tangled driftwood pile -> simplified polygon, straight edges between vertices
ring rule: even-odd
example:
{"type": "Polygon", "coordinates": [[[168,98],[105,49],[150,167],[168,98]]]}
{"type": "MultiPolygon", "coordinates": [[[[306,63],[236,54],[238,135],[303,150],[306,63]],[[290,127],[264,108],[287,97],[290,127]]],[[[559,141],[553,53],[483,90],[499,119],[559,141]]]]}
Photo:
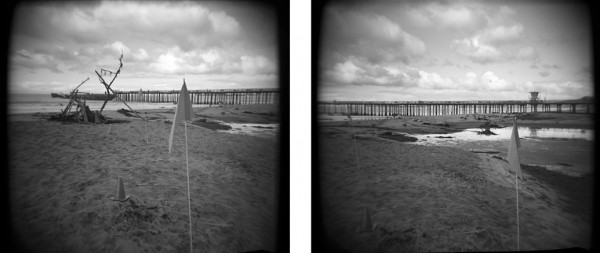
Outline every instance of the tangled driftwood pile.
{"type": "MultiPolygon", "coordinates": [[[[78,97],[78,88],[86,82],[89,78],[89,77],[69,93],[70,100],[64,110],[61,110],[61,113],[50,118],[52,120],[83,123],[106,123],[107,121],[101,114],[111,96],[111,91],[114,95],[114,92],[111,87],[111,86],[119,74],[123,65],[122,61],[123,55],[122,53],[119,59],[119,66],[116,72],[108,71],[110,70],[101,69],[101,73],[95,71],[100,81],[105,87],[107,95],[99,111],[91,111],[87,105],[85,99],[78,97]],[[110,76],[114,75],[110,83],[107,83],[101,75],[106,75],[107,72],[110,76]]],[[[129,107],[125,102],[121,100],[130,110],[132,112],[136,113],[141,118],[138,113],[129,107]]]]}
{"type": "Polygon", "coordinates": [[[50,120],[65,121],[83,123],[101,123],[105,122],[105,118],[97,111],[92,112],[86,104],[85,99],[78,98],[78,88],[86,82],[89,78],[86,79],[74,89],[69,94],[70,99],[66,106],[64,110],[61,110],[61,113],[50,117],[50,120]]]}

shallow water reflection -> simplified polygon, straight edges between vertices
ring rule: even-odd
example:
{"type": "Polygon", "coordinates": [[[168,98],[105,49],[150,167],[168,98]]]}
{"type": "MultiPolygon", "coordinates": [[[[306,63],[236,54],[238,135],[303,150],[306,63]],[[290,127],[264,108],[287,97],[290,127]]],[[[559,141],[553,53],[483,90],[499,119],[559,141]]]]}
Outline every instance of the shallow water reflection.
{"type": "MultiPolygon", "coordinates": [[[[564,174],[575,176],[579,176],[591,172],[593,168],[593,130],[587,129],[538,128],[526,127],[519,127],[518,129],[522,147],[518,150],[521,164],[531,164],[543,166],[550,170],[555,170],[564,174]]],[[[504,127],[506,128],[490,129],[497,135],[483,135],[478,133],[481,129],[477,128],[469,129],[460,132],[448,134],[426,134],[412,135],[420,140],[415,144],[424,145],[434,145],[453,146],[468,149],[480,149],[497,151],[499,156],[506,158],[508,145],[511,137],[512,127],[504,127]]]]}
{"type": "Polygon", "coordinates": [[[276,136],[279,131],[279,123],[269,124],[265,124],[243,123],[225,123],[233,128],[230,130],[218,130],[218,131],[227,133],[236,134],[245,134],[253,136],[268,137],[276,136]]]}
{"type": "MultiPolygon", "coordinates": [[[[512,127],[507,127],[503,128],[490,129],[496,135],[488,135],[478,134],[481,129],[477,128],[464,129],[464,131],[448,134],[427,134],[413,135],[423,141],[433,144],[446,143],[452,143],[476,141],[499,141],[503,140],[507,141],[510,139],[512,131],[512,127]]],[[[546,128],[527,127],[518,127],[519,136],[523,139],[568,139],[578,139],[590,141],[593,141],[593,130],[587,129],[546,128]]]]}

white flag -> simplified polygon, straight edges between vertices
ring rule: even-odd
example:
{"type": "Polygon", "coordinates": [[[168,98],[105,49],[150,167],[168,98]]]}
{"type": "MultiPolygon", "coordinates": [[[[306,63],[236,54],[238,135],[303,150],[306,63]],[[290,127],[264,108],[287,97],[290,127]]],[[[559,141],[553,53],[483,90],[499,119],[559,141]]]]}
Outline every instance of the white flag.
{"type": "Polygon", "coordinates": [[[184,79],[184,83],[182,87],[180,92],[176,109],[169,138],[168,142],[169,146],[169,155],[171,152],[172,143],[175,127],[178,122],[182,120],[191,120],[192,116],[192,106],[188,91],[184,79]]]}
{"type": "Polygon", "coordinates": [[[510,143],[508,149],[508,155],[509,169],[514,172],[518,174],[518,176],[522,177],[522,174],[519,159],[518,152],[518,148],[520,148],[520,142],[519,138],[517,124],[516,119],[515,117],[513,124],[513,129],[512,131],[510,143]]]}

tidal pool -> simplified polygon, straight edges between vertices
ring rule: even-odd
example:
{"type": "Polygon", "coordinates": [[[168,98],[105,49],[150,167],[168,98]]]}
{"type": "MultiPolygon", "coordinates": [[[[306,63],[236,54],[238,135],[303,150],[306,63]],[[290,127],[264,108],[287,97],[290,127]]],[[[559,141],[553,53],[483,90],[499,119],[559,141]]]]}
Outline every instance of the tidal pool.
{"type": "MultiPolygon", "coordinates": [[[[478,128],[472,128],[459,132],[447,134],[428,134],[412,135],[418,138],[425,140],[426,143],[434,144],[453,143],[477,141],[507,141],[511,139],[512,127],[505,127],[503,128],[492,128],[491,131],[496,135],[485,135],[478,133],[482,130],[478,128]]],[[[559,139],[568,140],[575,139],[593,141],[593,130],[587,129],[548,128],[524,127],[518,127],[518,131],[520,139],[532,139],[536,140],[551,139],[559,139]]]]}
{"type": "Polygon", "coordinates": [[[233,128],[229,130],[218,130],[218,131],[227,133],[236,134],[245,134],[253,136],[265,137],[269,137],[276,136],[279,132],[279,123],[267,124],[243,123],[225,123],[233,128]]]}
{"type": "MultiPolygon", "coordinates": [[[[545,167],[550,170],[554,170],[570,176],[580,176],[593,172],[593,151],[594,131],[589,129],[540,128],[524,127],[518,127],[521,144],[519,151],[519,156],[521,164],[531,164],[545,167]]],[[[426,134],[410,135],[420,139],[414,144],[425,145],[434,145],[453,146],[468,149],[483,149],[498,152],[497,156],[507,158],[507,152],[512,130],[512,126],[503,128],[491,129],[497,135],[485,135],[479,134],[480,128],[465,129],[464,131],[448,134],[426,134]]]]}

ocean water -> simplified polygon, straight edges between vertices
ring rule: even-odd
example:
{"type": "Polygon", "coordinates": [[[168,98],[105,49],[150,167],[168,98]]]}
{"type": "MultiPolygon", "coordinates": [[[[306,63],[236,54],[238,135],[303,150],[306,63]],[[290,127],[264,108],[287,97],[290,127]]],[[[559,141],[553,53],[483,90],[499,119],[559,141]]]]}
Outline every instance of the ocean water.
{"type": "MultiPolygon", "coordinates": [[[[24,114],[41,112],[42,113],[60,113],[66,106],[69,101],[70,100],[58,98],[52,98],[50,94],[8,94],[8,103],[7,114],[24,114]]],[[[177,106],[172,103],[160,103],[138,102],[126,102],[132,109],[136,110],[159,109],[173,109],[177,106]]],[[[119,100],[115,99],[106,103],[104,110],[109,110],[114,111],[122,108],[127,109],[127,106],[119,100]]],[[[97,101],[87,100],[86,103],[92,111],[100,109],[104,101],[97,101]]],[[[194,108],[201,107],[205,107],[208,105],[193,105],[194,108]]]]}
{"type": "MultiPolygon", "coordinates": [[[[48,113],[60,113],[66,106],[69,101],[68,99],[52,98],[50,94],[9,94],[8,108],[7,114],[13,114],[48,113]]],[[[223,123],[232,126],[231,130],[221,131],[233,134],[243,134],[255,136],[268,137],[276,136],[279,132],[279,124],[253,124],[223,123]]],[[[162,109],[175,109],[177,104],[169,103],[130,102],[126,102],[132,109],[137,110],[162,109]]],[[[119,100],[115,99],[106,103],[104,110],[109,110],[114,111],[123,108],[128,109],[126,105],[119,100]]],[[[86,103],[92,111],[100,109],[104,101],[92,101],[88,100],[86,103]]],[[[208,107],[208,105],[201,105],[193,104],[193,108],[208,107]]]]}

